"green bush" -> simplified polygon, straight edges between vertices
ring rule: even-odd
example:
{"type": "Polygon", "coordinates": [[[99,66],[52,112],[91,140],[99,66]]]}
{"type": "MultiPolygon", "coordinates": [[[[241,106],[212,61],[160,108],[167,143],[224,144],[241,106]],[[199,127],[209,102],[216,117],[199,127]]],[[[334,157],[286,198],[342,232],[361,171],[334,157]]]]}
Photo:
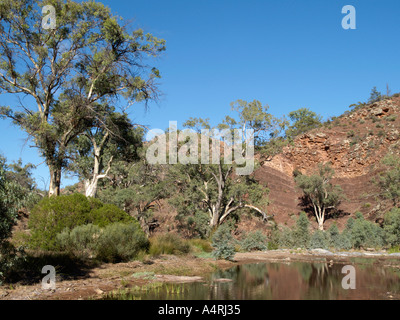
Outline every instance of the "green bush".
{"type": "Polygon", "coordinates": [[[242,240],[241,245],[242,249],[243,249],[248,252],[251,251],[262,251],[267,249],[267,239],[266,237],[261,231],[257,230],[258,231],[248,233],[244,239],[242,240]]]}
{"type": "Polygon", "coordinates": [[[348,250],[352,248],[352,244],[351,239],[348,233],[346,232],[340,233],[338,228],[336,224],[333,224],[328,230],[328,241],[329,247],[341,250],[348,250]]]}
{"type": "Polygon", "coordinates": [[[62,233],[58,234],[56,238],[58,243],[61,250],[74,253],[76,255],[83,257],[89,257],[96,254],[98,246],[98,240],[101,234],[101,230],[98,226],[91,224],[75,227],[71,232],[69,229],[65,229],[62,233]]]}
{"type": "Polygon", "coordinates": [[[153,256],[157,256],[163,254],[177,255],[186,254],[190,253],[191,247],[189,243],[180,237],[176,234],[172,233],[168,233],[163,235],[157,236],[151,239],[150,242],[151,243],[149,253],[153,256]]]}
{"type": "Polygon", "coordinates": [[[350,235],[352,243],[352,247],[357,249],[362,248],[372,247],[373,248],[382,247],[384,243],[384,233],[380,226],[376,224],[369,221],[365,220],[362,214],[358,212],[355,220],[349,220],[345,231],[350,235]]]}
{"type": "MultiPolygon", "coordinates": [[[[34,207],[30,215],[29,223],[29,227],[31,231],[31,238],[30,245],[34,248],[40,248],[46,250],[52,250],[56,249],[56,235],[67,229],[72,229],[77,226],[89,223],[89,216],[91,209],[92,211],[91,202],[84,195],[78,194],[72,194],[74,195],[45,198],[34,207]]],[[[96,205],[98,203],[92,202],[96,205]]]]}
{"type": "Polygon", "coordinates": [[[29,244],[33,248],[40,248],[44,250],[59,250],[56,239],[57,235],[66,229],[71,230],[78,226],[89,224],[95,224],[103,227],[112,223],[119,222],[127,223],[133,221],[129,215],[116,207],[111,205],[105,205],[97,199],[92,198],[88,198],[81,194],[75,194],[62,196],[46,198],[37,204],[32,210],[29,221],[29,227],[31,231],[31,236],[29,244]]]}
{"type": "Polygon", "coordinates": [[[292,248],[295,246],[295,242],[293,233],[291,229],[285,226],[286,227],[283,227],[281,231],[278,231],[277,239],[277,243],[279,248],[292,248]]]}
{"type": "Polygon", "coordinates": [[[399,246],[400,244],[400,210],[399,208],[395,208],[385,215],[384,222],[384,234],[385,242],[389,245],[393,247],[394,246],[399,246]]]}
{"type": "Polygon", "coordinates": [[[213,256],[218,259],[232,260],[235,254],[235,242],[230,229],[227,225],[221,225],[214,234],[212,238],[212,246],[214,247],[213,256]]]}
{"type": "Polygon", "coordinates": [[[92,223],[100,227],[104,227],[112,223],[120,222],[128,224],[134,221],[134,218],[132,217],[115,205],[111,204],[105,204],[99,208],[95,209],[90,212],[89,218],[92,223]]]}
{"type": "Polygon", "coordinates": [[[310,223],[308,219],[306,212],[302,212],[296,223],[296,226],[293,234],[294,246],[298,247],[299,248],[307,248],[309,245],[310,237],[310,233],[309,229],[310,223]]]}
{"type": "Polygon", "coordinates": [[[316,230],[311,237],[310,242],[309,248],[312,249],[318,249],[316,248],[324,249],[328,249],[328,244],[329,244],[327,235],[324,231],[320,230],[316,230]]]}
{"type": "Polygon", "coordinates": [[[94,257],[103,262],[113,262],[128,261],[138,256],[140,252],[148,250],[149,242],[146,236],[142,230],[138,222],[132,222],[128,224],[120,223],[109,224],[104,229],[92,224],[75,227],[71,232],[67,228],[61,233],[57,235],[57,241],[61,249],[67,252],[70,252],[82,258],[94,257]]]}
{"type": "Polygon", "coordinates": [[[135,222],[127,224],[120,223],[116,223],[108,225],[104,228],[98,239],[98,244],[96,252],[97,259],[106,262],[118,262],[131,260],[137,257],[140,253],[149,249],[149,242],[145,234],[141,228],[138,222],[135,222]]]}
{"type": "Polygon", "coordinates": [[[203,239],[207,238],[209,236],[210,230],[209,222],[209,218],[208,214],[201,211],[198,211],[192,216],[187,217],[186,222],[187,220],[187,224],[186,228],[191,232],[193,236],[198,236],[203,239]]]}

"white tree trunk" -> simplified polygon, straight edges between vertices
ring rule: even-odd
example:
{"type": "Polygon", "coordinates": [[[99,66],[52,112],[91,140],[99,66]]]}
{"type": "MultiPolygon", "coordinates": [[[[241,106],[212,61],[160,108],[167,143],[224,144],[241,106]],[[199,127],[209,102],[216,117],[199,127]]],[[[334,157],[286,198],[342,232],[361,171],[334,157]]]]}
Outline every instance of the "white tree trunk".
{"type": "Polygon", "coordinates": [[[97,177],[90,180],[85,180],[85,193],[86,197],[95,197],[97,192],[98,179],[97,177]]]}

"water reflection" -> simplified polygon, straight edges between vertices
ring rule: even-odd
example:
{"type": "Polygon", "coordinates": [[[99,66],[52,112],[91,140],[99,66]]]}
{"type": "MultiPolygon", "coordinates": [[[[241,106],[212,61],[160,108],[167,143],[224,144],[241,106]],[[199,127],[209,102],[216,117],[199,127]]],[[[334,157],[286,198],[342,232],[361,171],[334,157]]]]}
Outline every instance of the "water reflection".
{"type": "Polygon", "coordinates": [[[180,285],[179,289],[173,289],[173,285],[167,284],[160,288],[143,293],[132,294],[131,298],[163,300],[176,300],[180,299],[201,300],[282,300],[289,299],[293,300],[316,299],[320,300],[337,299],[388,299],[388,291],[392,295],[400,295],[400,279],[398,273],[395,269],[372,265],[354,265],[356,269],[356,290],[344,290],[341,285],[342,280],[345,275],[341,273],[343,264],[309,263],[293,262],[295,263],[262,263],[237,266],[231,269],[214,273],[203,283],[196,283],[180,285]],[[220,279],[225,279],[221,283],[220,279]],[[226,279],[231,279],[230,283],[226,279]]]}

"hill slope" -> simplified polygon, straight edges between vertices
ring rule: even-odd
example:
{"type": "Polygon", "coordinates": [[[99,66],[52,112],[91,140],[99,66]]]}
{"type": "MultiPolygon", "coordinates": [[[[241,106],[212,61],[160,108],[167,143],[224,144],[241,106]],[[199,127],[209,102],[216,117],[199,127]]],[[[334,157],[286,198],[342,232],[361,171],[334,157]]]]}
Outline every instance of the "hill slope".
{"type": "MultiPolygon", "coordinates": [[[[256,178],[270,189],[270,200],[269,213],[275,214],[275,219],[277,223],[292,225],[295,221],[290,217],[303,209],[299,205],[300,191],[296,188],[293,177],[293,171],[298,170],[304,174],[310,174],[316,169],[319,163],[330,163],[335,171],[335,178],[334,183],[340,185],[344,191],[346,199],[339,208],[341,212],[338,221],[339,227],[343,227],[349,216],[358,211],[362,212],[367,219],[374,220],[381,217],[390,204],[377,198],[378,191],[372,180],[382,168],[380,163],[383,157],[390,151],[399,154],[400,144],[400,97],[395,97],[366,106],[345,114],[320,128],[316,129],[296,138],[293,144],[284,148],[282,152],[258,169],[256,173],[256,178]]],[[[332,221],[327,221],[328,226],[332,221]]]]}

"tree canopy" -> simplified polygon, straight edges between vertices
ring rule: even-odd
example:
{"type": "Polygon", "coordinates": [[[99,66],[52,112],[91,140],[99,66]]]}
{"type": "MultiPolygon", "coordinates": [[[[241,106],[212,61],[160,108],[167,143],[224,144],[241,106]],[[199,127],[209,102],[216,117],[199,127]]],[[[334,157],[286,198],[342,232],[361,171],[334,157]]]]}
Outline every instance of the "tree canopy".
{"type": "Polygon", "coordinates": [[[334,172],[330,165],[322,165],[320,163],[317,172],[309,176],[301,174],[298,175],[295,179],[297,185],[304,193],[306,204],[310,203],[313,209],[313,211],[317,220],[319,229],[323,231],[323,226],[330,209],[335,209],[342,199],[342,189],[337,185],[333,185],[331,182],[334,172]]]}
{"type": "Polygon", "coordinates": [[[28,134],[45,159],[50,171],[50,195],[57,195],[60,191],[61,170],[66,166],[67,147],[75,138],[87,128],[92,127],[100,110],[105,110],[103,106],[122,99],[129,104],[135,102],[157,98],[157,90],[156,79],[160,77],[159,71],[145,64],[146,58],[158,56],[165,48],[165,41],[144,33],[141,29],[130,31],[129,26],[122,23],[120,18],[112,14],[109,8],[98,2],[89,1],[53,0],[50,4],[55,8],[56,24],[54,29],[44,29],[42,25],[42,2],[37,0],[3,0],[0,4],[0,92],[22,96],[29,96],[29,100],[20,100],[19,105],[3,106],[0,110],[1,116],[10,118],[28,134]]]}

